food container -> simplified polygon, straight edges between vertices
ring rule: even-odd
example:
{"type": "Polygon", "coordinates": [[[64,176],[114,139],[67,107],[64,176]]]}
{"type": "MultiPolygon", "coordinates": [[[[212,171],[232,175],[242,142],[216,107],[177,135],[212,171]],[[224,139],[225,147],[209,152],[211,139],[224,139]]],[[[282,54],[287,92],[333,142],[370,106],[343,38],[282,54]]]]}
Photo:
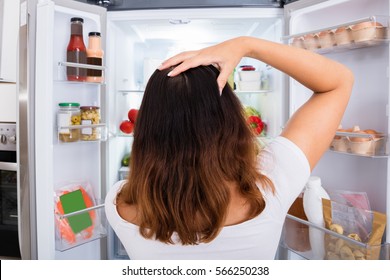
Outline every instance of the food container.
{"type": "Polygon", "coordinates": [[[356,42],[360,42],[372,40],[377,39],[385,39],[388,37],[387,34],[388,33],[387,28],[382,25],[381,23],[372,21],[366,21],[354,25],[351,27],[352,31],[353,39],[356,42]]]}
{"type": "Polygon", "coordinates": [[[243,91],[259,91],[261,86],[261,81],[259,80],[257,81],[238,81],[238,90],[243,91]]]}
{"type": "Polygon", "coordinates": [[[292,40],[291,45],[299,48],[303,48],[303,49],[305,48],[304,39],[303,37],[296,37],[292,40]]]}
{"type": "Polygon", "coordinates": [[[332,150],[340,152],[347,152],[348,150],[348,143],[346,137],[340,136],[335,136],[333,140],[332,141],[330,146],[332,150]]]}
{"type": "Polygon", "coordinates": [[[316,49],[320,48],[318,36],[318,34],[308,34],[304,36],[304,45],[306,49],[311,50],[318,50],[316,49]]]}
{"type": "MultiPolygon", "coordinates": [[[[86,126],[91,125],[96,125],[100,123],[100,108],[96,106],[82,106],[81,108],[80,106],[81,116],[81,124],[86,126]]],[[[100,128],[91,126],[91,127],[82,128],[81,133],[81,140],[86,141],[93,141],[101,139],[100,128]]]]}
{"type": "Polygon", "coordinates": [[[68,127],[74,125],[81,125],[80,108],[80,103],[65,102],[57,104],[59,107],[57,115],[58,137],[59,141],[64,142],[74,142],[79,141],[80,137],[80,129],[72,129],[68,127]]]}
{"type": "Polygon", "coordinates": [[[335,34],[335,37],[336,45],[342,45],[351,44],[353,40],[352,35],[352,31],[350,27],[348,26],[346,27],[341,27],[337,28],[334,34],[335,34]]]}
{"type": "Polygon", "coordinates": [[[382,152],[384,145],[385,141],[385,137],[371,138],[364,138],[367,140],[363,141],[358,141],[354,140],[353,141],[354,137],[348,137],[348,144],[350,148],[351,153],[363,155],[380,155],[382,152]]]}
{"type": "Polygon", "coordinates": [[[330,30],[325,30],[327,31],[323,31],[318,34],[320,48],[329,48],[333,47],[336,43],[334,36],[334,32],[330,30]]]}
{"type": "Polygon", "coordinates": [[[259,81],[261,76],[261,75],[260,71],[240,71],[238,72],[240,81],[259,81]]]}

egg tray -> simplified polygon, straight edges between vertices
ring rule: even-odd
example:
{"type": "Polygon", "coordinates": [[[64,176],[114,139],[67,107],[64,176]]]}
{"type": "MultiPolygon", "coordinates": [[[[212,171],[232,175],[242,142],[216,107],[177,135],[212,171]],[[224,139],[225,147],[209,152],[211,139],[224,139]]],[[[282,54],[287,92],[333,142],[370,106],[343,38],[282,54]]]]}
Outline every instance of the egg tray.
{"type": "Polygon", "coordinates": [[[386,154],[385,149],[385,145],[387,141],[387,137],[383,136],[378,136],[369,138],[365,141],[357,142],[358,141],[353,141],[354,137],[348,136],[335,136],[330,145],[330,149],[334,151],[359,155],[368,156],[382,156],[386,154]]]}
{"type": "MultiPolygon", "coordinates": [[[[379,22],[378,17],[373,16],[369,18],[334,27],[327,29],[315,31],[311,33],[297,35],[295,36],[289,37],[289,44],[301,48],[314,51],[328,50],[342,46],[343,47],[356,47],[368,45],[374,45],[381,41],[387,40],[390,37],[388,28],[385,24],[378,26],[379,22]],[[358,27],[362,26],[362,28],[358,27]]],[[[387,22],[387,20],[381,20],[381,22],[387,22]]]]}

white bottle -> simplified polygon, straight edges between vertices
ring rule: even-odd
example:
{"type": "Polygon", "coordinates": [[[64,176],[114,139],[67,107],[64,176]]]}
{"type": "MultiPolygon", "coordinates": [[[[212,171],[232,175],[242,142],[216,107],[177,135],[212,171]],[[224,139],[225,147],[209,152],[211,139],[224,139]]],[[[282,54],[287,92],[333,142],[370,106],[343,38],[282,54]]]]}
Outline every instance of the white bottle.
{"type": "MultiPolygon", "coordinates": [[[[307,217],[309,222],[321,227],[324,227],[323,211],[322,204],[322,198],[330,199],[328,194],[322,186],[320,177],[313,176],[309,178],[309,179],[305,187],[303,198],[303,203],[304,211],[307,217]]],[[[309,237],[313,255],[313,259],[324,259],[325,252],[324,243],[324,232],[320,230],[313,227],[309,227],[309,237]]]]}

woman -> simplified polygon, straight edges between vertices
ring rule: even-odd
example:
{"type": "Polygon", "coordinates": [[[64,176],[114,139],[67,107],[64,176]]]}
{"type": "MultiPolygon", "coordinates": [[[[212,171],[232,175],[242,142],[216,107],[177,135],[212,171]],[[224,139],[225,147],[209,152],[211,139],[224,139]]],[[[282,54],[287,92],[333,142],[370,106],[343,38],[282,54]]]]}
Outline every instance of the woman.
{"type": "Polygon", "coordinates": [[[304,50],[250,37],[239,37],[202,50],[181,53],[169,59],[153,74],[146,88],[135,130],[129,179],[113,186],[106,198],[106,211],[108,220],[132,259],[274,259],[285,216],[292,203],[302,190],[312,170],[329,145],[341,120],[349,99],[353,83],[353,76],[347,68],[321,56],[304,50]],[[226,83],[228,77],[242,57],[251,57],[262,61],[286,73],[313,91],[313,95],[289,120],[280,136],[259,153],[252,135],[245,122],[240,104],[226,83]],[[208,64],[221,69],[219,74],[208,64]]]}

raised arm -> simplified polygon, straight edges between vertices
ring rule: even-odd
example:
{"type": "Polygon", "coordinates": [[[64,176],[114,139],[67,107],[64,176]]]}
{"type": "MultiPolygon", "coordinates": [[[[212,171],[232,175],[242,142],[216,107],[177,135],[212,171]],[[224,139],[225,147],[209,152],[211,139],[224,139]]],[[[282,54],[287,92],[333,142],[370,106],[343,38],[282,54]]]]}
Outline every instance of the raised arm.
{"type": "Polygon", "coordinates": [[[178,65],[169,75],[174,76],[192,67],[214,64],[220,68],[220,74],[217,81],[220,89],[224,87],[228,77],[243,56],[257,59],[285,73],[313,91],[312,97],[294,113],[287,123],[281,135],[286,137],[299,146],[306,156],[312,169],[329,146],[345,111],[351,92],[353,84],[353,76],[350,70],[341,64],[309,51],[260,39],[249,37],[239,37],[224,42],[220,44],[197,51],[185,52],[172,57],[163,63],[160,69],[166,68],[174,65],[178,65]]]}

